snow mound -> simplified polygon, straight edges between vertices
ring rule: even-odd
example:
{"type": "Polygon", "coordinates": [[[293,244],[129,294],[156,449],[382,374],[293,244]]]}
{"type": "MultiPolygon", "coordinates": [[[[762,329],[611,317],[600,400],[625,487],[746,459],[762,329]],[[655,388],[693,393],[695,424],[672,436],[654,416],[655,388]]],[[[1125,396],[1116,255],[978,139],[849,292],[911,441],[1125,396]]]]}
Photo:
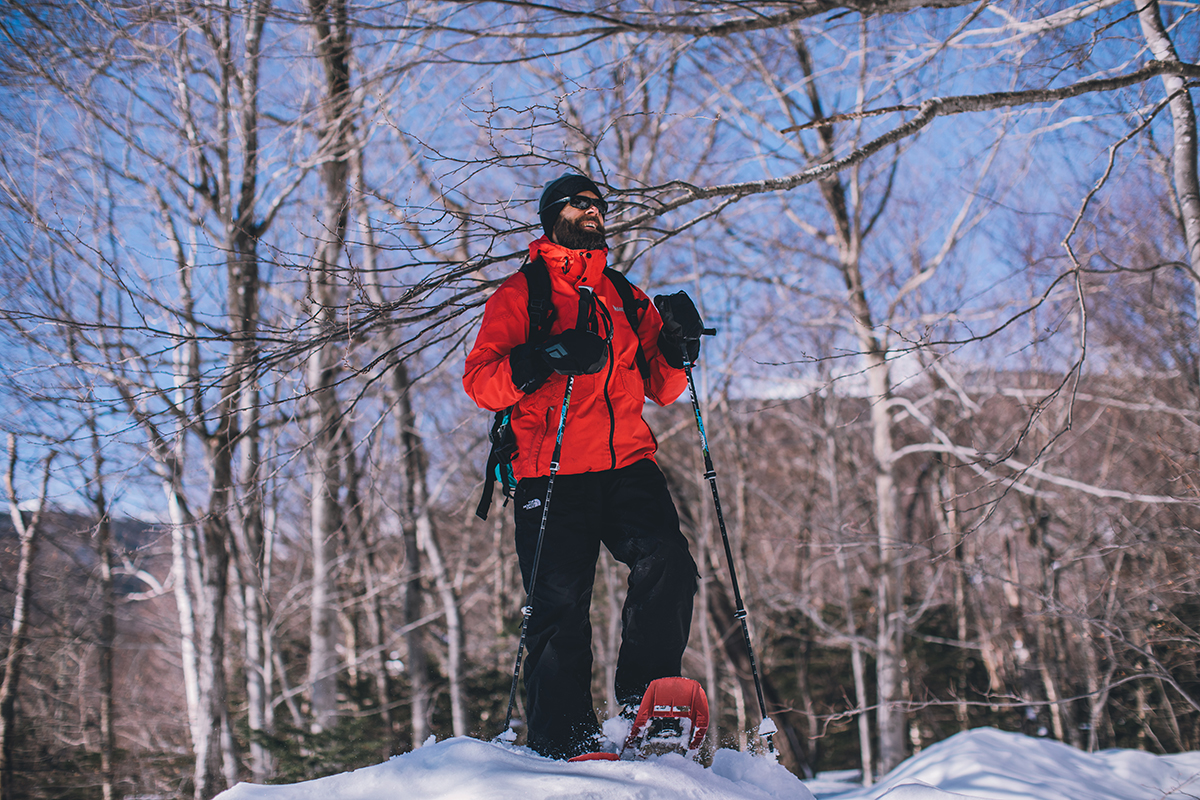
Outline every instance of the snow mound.
{"type": "Polygon", "coordinates": [[[812,800],[812,795],[797,778],[773,761],[733,751],[722,751],[711,771],[680,755],[670,754],[640,762],[592,762],[570,763],[544,758],[527,749],[460,737],[423,747],[380,764],[351,772],[287,786],[262,786],[243,783],[218,796],[219,800],[391,800],[403,797],[424,800],[546,800],[561,798],[565,800],[812,800]]]}
{"type": "Polygon", "coordinates": [[[965,797],[975,800],[1190,800],[1200,795],[1200,752],[1161,757],[1138,751],[1110,751],[1090,754],[1053,740],[1028,737],[983,727],[958,734],[931,747],[900,765],[872,788],[820,795],[823,799],[852,800],[942,800],[965,797]]]}
{"type": "MultiPolygon", "coordinates": [[[[642,762],[597,762],[569,763],[542,758],[528,749],[461,737],[431,744],[383,763],[352,772],[287,786],[239,785],[220,795],[218,800],[392,800],[405,797],[415,800],[681,800],[814,800],[812,791],[772,759],[719,749],[709,770],[679,755],[668,755],[642,762]]],[[[984,728],[958,734],[909,759],[873,787],[863,788],[828,780],[812,782],[819,800],[1193,800],[1200,795],[1200,753],[1158,756],[1136,751],[1110,751],[1088,754],[1057,742],[984,728]]]]}

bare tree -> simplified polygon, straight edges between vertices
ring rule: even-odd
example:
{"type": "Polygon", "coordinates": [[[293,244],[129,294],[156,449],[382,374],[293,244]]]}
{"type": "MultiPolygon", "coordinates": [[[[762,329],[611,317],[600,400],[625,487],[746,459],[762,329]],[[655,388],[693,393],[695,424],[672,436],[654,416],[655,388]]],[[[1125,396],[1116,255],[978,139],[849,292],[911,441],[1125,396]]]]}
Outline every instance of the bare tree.
{"type": "Polygon", "coordinates": [[[105,492],[106,473],[100,440],[94,418],[88,420],[93,457],[93,472],[90,478],[92,484],[91,499],[96,517],[95,530],[95,546],[99,570],[99,587],[101,607],[97,643],[98,657],[100,760],[101,764],[102,792],[104,800],[112,800],[116,796],[115,777],[117,750],[114,711],[115,683],[114,668],[117,628],[114,578],[113,531],[108,499],[105,492]]]}
{"type": "Polygon", "coordinates": [[[54,450],[47,455],[43,466],[41,489],[30,517],[22,510],[14,479],[18,456],[16,436],[10,433],[8,437],[8,462],[5,474],[5,485],[9,507],[9,513],[20,540],[20,553],[16,577],[15,596],[10,637],[4,663],[4,676],[0,686],[0,796],[7,800],[17,796],[14,788],[15,776],[12,745],[17,721],[17,702],[22,674],[22,667],[29,640],[28,610],[31,590],[31,575],[39,543],[40,526],[47,496],[54,450]]]}
{"type": "MultiPolygon", "coordinates": [[[[1192,278],[1196,286],[1196,301],[1200,305],[1200,174],[1197,138],[1196,112],[1187,83],[1181,76],[1167,74],[1162,79],[1171,113],[1173,139],[1171,157],[1172,171],[1178,219],[1186,246],[1187,260],[1192,278]]],[[[1139,22],[1149,50],[1159,62],[1178,65],[1181,61],[1170,35],[1162,20],[1157,0],[1136,0],[1139,22]]]]}
{"type": "MultiPolygon", "coordinates": [[[[341,522],[338,498],[342,481],[339,466],[339,429],[345,422],[334,391],[338,381],[338,359],[333,342],[325,342],[313,350],[308,362],[309,387],[316,412],[313,416],[313,472],[311,530],[313,561],[312,592],[312,621],[309,664],[314,732],[328,730],[336,719],[338,660],[333,606],[336,595],[336,541],[341,522]]],[[[329,335],[337,324],[338,297],[336,272],[342,257],[349,205],[348,192],[351,134],[350,46],[347,5],[343,2],[326,3],[315,0],[309,6],[316,49],[325,80],[320,107],[319,139],[322,180],[324,190],[321,241],[309,280],[314,338],[318,340],[329,335]]]]}
{"type": "MultiPolygon", "coordinates": [[[[732,528],[772,691],[796,760],[817,769],[825,736],[856,736],[866,774],[893,766],[944,712],[955,727],[1032,712],[1058,737],[1095,747],[1119,741],[1111,709],[1128,702],[1147,746],[1187,744],[1194,706],[1163,629],[1195,651],[1182,617],[1195,587],[1176,578],[1194,508],[1197,260],[1194,14],[1154,3],[1063,3],[1018,9],[945,2],[817,3],[410,4],[399,17],[392,6],[259,1],[243,6],[21,4],[4,35],[3,122],[10,144],[0,171],[6,275],[2,334],[68,402],[117,407],[134,425],[97,431],[114,462],[154,464],[163,510],[174,550],[173,584],[198,797],[208,797],[243,773],[266,781],[288,752],[269,753],[275,708],[286,706],[295,725],[325,731],[339,723],[337,686],[368,659],[387,736],[404,729],[395,708],[411,707],[414,745],[439,732],[433,702],[448,683],[453,733],[465,731],[503,641],[508,575],[501,529],[461,522],[479,448],[478,416],[447,389],[485,297],[523,257],[538,186],[567,167],[599,176],[615,201],[612,259],[644,287],[688,286],[723,332],[705,351],[727,470],[732,528]],[[1147,206],[1169,208],[1178,230],[1160,230],[1163,247],[1121,252],[1109,202],[1147,174],[1138,159],[1161,156],[1170,185],[1143,188],[1147,206]],[[753,401],[763,375],[804,383],[803,400],[753,401]],[[954,696],[925,659],[932,644],[953,650],[954,696]],[[824,686],[813,657],[846,666],[845,697],[824,686]],[[1173,351],[1145,354],[1129,343],[1153,328],[1173,351]],[[1171,309],[1121,306],[1122,291],[1157,303],[1168,286],[1171,309]],[[388,673],[395,647],[412,683],[404,695],[388,673]],[[1061,130],[1075,134],[1070,168],[1056,166],[1061,130]],[[487,570],[500,589],[481,601],[476,584],[487,570]],[[869,740],[870,694],[877,693],[877,748],[869,740]],[[231,682],[242,679],[247,705],[230,708],[231,682]],[[1011,238],[1049,243],[1029,259],[1011,238]],[[234,732],[240,714],[251,731],[246,753],[234,732]],[[752,468],[778,462],[782,479],[752,468]]],[[[709,563],[697,667],[703,670],[724,728],[748,729],[739,640],[723,636],[730,609],[709,563]]],[[[710,512],[692,507],[689,516],[704,554],[710,512]]],[[[113,520],[121,502],[109,496],[95,514],[113,520]]],[[[675,480],[685,506],[695,486],[675,480]]]]}

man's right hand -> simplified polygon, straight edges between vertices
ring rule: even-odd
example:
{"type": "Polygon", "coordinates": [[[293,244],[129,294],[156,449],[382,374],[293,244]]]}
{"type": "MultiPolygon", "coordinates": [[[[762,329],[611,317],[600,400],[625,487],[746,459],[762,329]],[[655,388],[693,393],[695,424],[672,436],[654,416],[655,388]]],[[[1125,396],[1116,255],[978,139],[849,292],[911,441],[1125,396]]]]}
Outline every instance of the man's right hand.
{"type": "Polygon", "coordinates": [[[606,340],[596,334],[571,328],[551,337],[542,344],[536,346],[525,343],[514,347],[509,356],[513,384],[525,394],[536,392],[554,372],[567,376],[593,374],[601,370],[607,362],[608,349],[606,340]]]}
{"type": "Polygon", "coordinates": [[[549,368],[562,375],[570,376],[592,374],[600,371],[606,365],[608,354],[607,340],[594,333],[572,328],[550,337],[546,342],[535,348],[537,353],[549,368]]]}
{"type": "Polygon", "coordinates": [[[509,358],[513,383],[522,393],[529,394],[541,387],[554,371],[540,355],[534,346],[526,343],[515,346],[510,353],[509,358]]]}

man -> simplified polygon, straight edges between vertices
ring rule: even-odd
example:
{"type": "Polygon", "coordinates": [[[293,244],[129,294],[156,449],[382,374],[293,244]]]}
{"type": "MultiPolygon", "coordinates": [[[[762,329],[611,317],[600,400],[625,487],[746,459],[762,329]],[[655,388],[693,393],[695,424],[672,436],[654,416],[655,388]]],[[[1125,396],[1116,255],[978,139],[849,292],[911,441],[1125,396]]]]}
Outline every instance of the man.
{"type": "Polygon", "coordinates": [[[641,415],[645,396],[662,405],[673,402],[687,386],[683,358],[695,362],[703,322],[684,292],[658,297],[653,306],[643,292],[630,285],[640,315],[635,332],[613,277],[606,275],[605,202],[597,185],[585,176],[567,174],[546,185],[538,210],[545,235],[530,244],[530,267],[548,270],[552,311],[549,335],[542,341],[530,341],[530,283],[524,271],[512,275],[488,300],[476,342],[466,361],[464,388],[480,407],[494,411],[510,408],[517,452],[511,464],[517,483],[514,499],[517,553],[528,592],[568,375],[575,376],[528,621],[525,669],[528,746],[546,756],[564,759],[599,748],[600,732],[590,693],[592,660],[589,609],[600,543],[630,569],[615,684],[617,701],[635,709],[650,681],[679,674],[689,632],[698,574],[662,474],[654,460],[657,442],[641,415]]]}

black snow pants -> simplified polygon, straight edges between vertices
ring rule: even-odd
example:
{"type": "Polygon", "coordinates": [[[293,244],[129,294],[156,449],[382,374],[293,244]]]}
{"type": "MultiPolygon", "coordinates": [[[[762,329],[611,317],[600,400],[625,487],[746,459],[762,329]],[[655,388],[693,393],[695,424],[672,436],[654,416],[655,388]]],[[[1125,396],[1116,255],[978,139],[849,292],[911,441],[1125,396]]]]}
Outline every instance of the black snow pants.
{"type": "MultiPolygon", "coordinates": [[[[556,476],[527,629],[527,655],[524,662],[529,746],[543,755],[562,759],[595,749],[600,731],[591,697],[592,657],[589,611],[600,544],[604,544],[615,559],[630,567],[615,681],[617,702],[636,705],[652,679],[680,675],[682,658],[688,639],[698,575],[661,470],[648,458],[619,470],[556,476]]],[[[530,581],[548,477],[521,479],[515,493],[516,547],[526,589],[530,581]]]]}

